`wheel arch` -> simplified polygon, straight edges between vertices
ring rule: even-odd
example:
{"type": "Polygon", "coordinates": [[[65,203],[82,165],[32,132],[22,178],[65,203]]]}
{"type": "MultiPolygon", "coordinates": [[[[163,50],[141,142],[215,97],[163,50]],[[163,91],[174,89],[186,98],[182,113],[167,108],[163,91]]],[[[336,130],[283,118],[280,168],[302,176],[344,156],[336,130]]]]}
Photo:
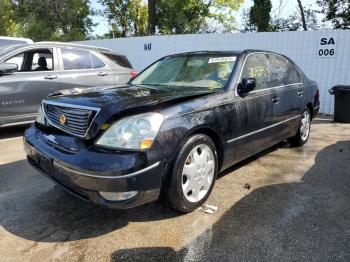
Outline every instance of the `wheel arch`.
{"type": "Polygon", "coordinates": [[[167,171],[163,177],[162,182],[162,189],[166,189],[168,185],[167,186],[167,182],[171,172],[168,171],[172,168],[173,162],[176,157],[177,151],[178,153],[182,145],[183,146],[185,141],[190,137],[194,135],[201,134],[207,135],[207,136],[211,138],[216,148],[218,161],[218,170],[220,171],[221,165],[222,167],[223,157],[223,143],[218,132],[214,129],[210,127],[206,126],[199,126],[195,128],[188,131],[183,137],[180,142],[177,146],[174,154],[172,155],[171,160],[167,169],[167,171]]]}
{"type": "Polygon", "coordinates": [[[191,136],[194,135],[198,134],[202,134],[206,135],[211,138],[215,146],[217,151],[218,163],[218,169],[219,171],[222,165],[223,155],[223,144],[219,134],[218,133],[218,132],[213,129],[209,127],[200,127],[197,129],[192,131],[186,138],[186,139],[191,136]]]}
{"type": "Polygon", "coordinates": [[[311,121],[313,119],[314,115],[314,109],[312,103],[308,103],[306,106],[306,108],[308,108],[310,112],[311,116],[311,121]]]}

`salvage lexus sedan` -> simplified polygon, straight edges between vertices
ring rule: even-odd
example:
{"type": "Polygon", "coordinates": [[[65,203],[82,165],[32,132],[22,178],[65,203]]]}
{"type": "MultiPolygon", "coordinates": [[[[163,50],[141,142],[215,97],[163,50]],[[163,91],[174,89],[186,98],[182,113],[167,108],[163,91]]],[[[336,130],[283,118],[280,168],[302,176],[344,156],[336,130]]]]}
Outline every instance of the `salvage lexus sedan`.
{"type": "Polygon", "coordinates": [[[35,123],[25,133],[24,142],[29,163],[67,191],[83,199],[112,208],[129,208],[161,198],[177,210],[184,212],[193,211],[204,203],[212,191],[217,174],[232,165],[287,138],[297,147],[307,142],[310,132],[310,123],[319,110],[319,91],[315,82],[307,78],[297,65],[285,56],[266,51],[246,50],[241,52],[193,52],[167,56],[152,64],[124,87],[97,88],[87,93],[60,95],[43,100],[35,123]]]}

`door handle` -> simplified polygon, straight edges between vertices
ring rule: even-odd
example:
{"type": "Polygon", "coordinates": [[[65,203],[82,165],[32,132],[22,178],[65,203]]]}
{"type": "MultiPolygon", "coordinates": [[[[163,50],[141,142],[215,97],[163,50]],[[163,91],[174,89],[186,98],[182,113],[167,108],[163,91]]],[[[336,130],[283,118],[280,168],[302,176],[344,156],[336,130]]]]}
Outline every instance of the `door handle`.
{"type": "Polygon", "coordinates": [[[296,93],[301,97],[303,96],[303,91],[301,90],[296,93]]]}
{"type": "Polygon", "coordinates": [[[100,72],[99,71],[98,76],[105,76],[109,74],[106,72],[100,72]]]}
{"type": "Polygon", "coordinates": [[[44,77],[44,79],[48,79],[51,80],[56,79],[59,77],[56,75],[48,75],[44,77]]]}
{"type": "Polygon", "coordinates": [[[280,98],[276,96],[277,97],[273,97],[272,100],[272,101],[274,104],[278,104],[280,100],[280,98]]]}

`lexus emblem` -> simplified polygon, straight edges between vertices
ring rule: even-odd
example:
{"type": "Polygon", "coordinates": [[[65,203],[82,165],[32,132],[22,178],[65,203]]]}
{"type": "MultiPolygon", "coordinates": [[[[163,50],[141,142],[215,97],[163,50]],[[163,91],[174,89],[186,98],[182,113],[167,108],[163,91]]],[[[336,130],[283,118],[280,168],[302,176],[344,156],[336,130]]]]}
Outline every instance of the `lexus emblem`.
{"type": "Polygon", "coordinates": [[[65,125],[67,121],[67,119],[65,115],[63,114],[61,114],[59,120],[62,125],[65,125]]]}

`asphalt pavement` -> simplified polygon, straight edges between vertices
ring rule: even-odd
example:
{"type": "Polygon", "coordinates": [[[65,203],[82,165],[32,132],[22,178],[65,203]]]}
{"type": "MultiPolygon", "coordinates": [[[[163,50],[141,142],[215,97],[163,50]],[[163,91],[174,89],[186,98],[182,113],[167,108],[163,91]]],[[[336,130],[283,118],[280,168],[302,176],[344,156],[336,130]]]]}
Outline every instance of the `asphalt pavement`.
{"type": "Polygon", "coordinates": [[[22,143],[23,127],[0,129],[0,261],[201,261],[350,261],[350,124],[332,123],[330,119],[322,118],[313,122],[310,140],[305,146],[298,148],[291,148],[288,143],[282,143],[234,166],[219,176],[212,194],[207,203],[219,207],[215,214],[207,214],[198,210],[192,213],[183,215],[157,202],[138,207],[130,210],[111,210],[93,205],[72,197],[61,190],[45,177],[30,167],[26,161],[22,143]]]}

